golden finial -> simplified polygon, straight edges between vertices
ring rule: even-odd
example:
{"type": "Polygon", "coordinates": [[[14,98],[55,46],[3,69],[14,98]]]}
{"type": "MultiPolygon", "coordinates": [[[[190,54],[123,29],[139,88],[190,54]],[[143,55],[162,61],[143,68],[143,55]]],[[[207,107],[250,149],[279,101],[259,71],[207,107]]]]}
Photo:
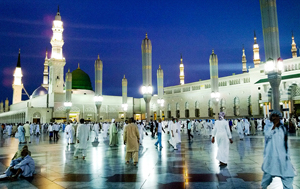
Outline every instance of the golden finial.
{"type": "Polygon", "coordinates": [[[147,31],[145,37],[147,40],[148,38],[147,31]]]}
{"type": "Polygon", "coordinates": [[[80,63],[78,63],[78,68],[76,69],[80,69],[80,63]]]}
{"type": "Polygon", "coordinates": [[[124,78],[122,79],[125,79],[125,75],[124,73],[124,78]]]}
{"type": "Polygon", "coordinates": [[[98,53],[98,60],[100,60],[100,57],[98,53]]]}

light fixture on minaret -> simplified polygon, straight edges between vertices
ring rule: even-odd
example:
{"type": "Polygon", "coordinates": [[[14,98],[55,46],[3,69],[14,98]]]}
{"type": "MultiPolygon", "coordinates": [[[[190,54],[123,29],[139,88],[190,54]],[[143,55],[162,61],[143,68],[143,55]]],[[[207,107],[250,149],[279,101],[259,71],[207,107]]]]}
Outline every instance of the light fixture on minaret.
{"type": "Polygon", "coordinates": [[[254,30],[254,38],[253,53],[253,60],[255,68],[259,67],[260,61],[259,49],[259,45],[257,44],[257,40],[256,33],[254,30]]]}
{"type": "Polygon", "coordinates": [[[100,119],[100,110],[102,103],[103,99],[102,92],[102,88],[103,70],[103,64],[101,60],[99,54],[98,57],[96,61],[95,62],[95,92],[94,101],[96,106],[97,112],[97,120],[99,123],[100,119]]]}
{"type": "Polygon", "coordinates": [[[46,53],[44,65],[43,79],[43,83],[42,86],[46,89],[48,90],[49,86],[48,79],[49,74],[48,71],[48,66],[49,62],[48,64],[49,59],[48,58],[48,53],[46,48],[46,53]]]}
{"type": "Polygon", "coordinates": [[[247,68],[246,64],[247,62],[245,52],[244,46],[243,44],[243,49],[242,62],[243,68],[242,69],[243,73],[246,73],[247,72],[247,68]]]}
{"type": "Polygon", "coordinates": [[[290,46],[292,46],[291,50],[292,54],[292,57],[295,58],[297,57],[297,49],[296,44],[294,40],[294,35],[292,30],[292,45],[290,46]]]}
{"type": "Polygon", "coordinates": [[[179,67],[180,69],[180,77],[179,75],[180,79],[180,85],[183,85],[184,83],[184,68],[182,54],[181,55],[181,59],[180,60],[181,62],[179,67]]]}
{"type": "Polygon", "coordinates": [[[13,88],[13,104],[14,104],[18,103],[22,101],[22,91],[23,87],[22,78],[23,75],[22,74],[20,58],[20,49],[19,52],[17,64],[15,71],[13,77],[14,75],[14,81],[12,86],[13,88]]]}
{"type": "Polygon", "coordinates": [[[60,13],[58,7],[58,11],[53,22],[53,28],[52,26],[53,35],[51,40],[52,50],[51,57],[48,64],[49,66],[49,94],[56,93],[63,93],[63,87],[64,81],[63,83],[64,73],[64,67],[66,63],[66,61],[64,57],[63,58],[62,47],[64,44],[64,42],[62,34],[64,30],[63,25],[63,21],[62,23],[60,13]]]}

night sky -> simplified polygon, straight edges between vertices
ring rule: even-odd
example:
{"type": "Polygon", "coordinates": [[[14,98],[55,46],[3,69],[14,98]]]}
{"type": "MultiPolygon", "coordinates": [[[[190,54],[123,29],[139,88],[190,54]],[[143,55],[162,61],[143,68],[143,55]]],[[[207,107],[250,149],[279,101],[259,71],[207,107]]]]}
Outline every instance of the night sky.
{"type": "MultiPolygon", "coordinates": [[[[0,0],[0,7],[0,68],[1,72],[0,77],[1,85],[0,101],[8,97],[11,104],[13,91],[12,87],[14,70],[16,66],[19,48],[21,49],[21,63],[23,74],[23,84],[30,95],[38,87],[43,83],[43,67],[46,48],[51,52],[52,22],[57,12],[57,6],[59,5],[64,28],[63,37],[65,43],[63,47],[63,54],[66,59],[65,74],[69,68],[72,71],[76,69],[79,62],[82,70],[89,74],[94,88],[94,63],[99,53],[103,64],[103,94],[122,96],[121,83],[124,73],[128,81],[128,96],[135,97],[142,97],[139,90],[142,84],[142,70],[141,43],[147,32],[153,48],[152,57],[154,94],[156,92],[156,72],[160,64],[164,72],[164,86],[173,86],[179,84],[179,72],[180,54],[182,54],[185,68],[185,83],[209,79],[209,57],[213,48],[218,56],[219,62],[219,77],[242,73],[242,49],[243,43],[246,51],[247,65],[253,67],[253,31],[256,30],[260,52],[261,60],[265,61],[259,0],[201,0],[189,1],[175,0],[151,1],[135,0],[117,1],[111,0],[101,1],[97,0],[93,1],[26,1],[0,0]]],[[[300,46],[300,5],[299,0],[278,0],[277,5],[281,53],[282,59],[291,58],[291,32],[293,29],[296,44],[300,46]]],[[[28,100],[27,96],[23,95],[22,100],[28,100]]]]}

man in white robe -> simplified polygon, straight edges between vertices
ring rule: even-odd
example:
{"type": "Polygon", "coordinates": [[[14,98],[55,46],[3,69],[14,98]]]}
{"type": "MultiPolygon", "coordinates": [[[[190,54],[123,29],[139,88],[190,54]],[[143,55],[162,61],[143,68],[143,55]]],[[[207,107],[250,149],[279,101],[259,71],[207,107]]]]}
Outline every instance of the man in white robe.
{"type": "Polygon", "coordinates": [[[65,133],[67,134],[65,134],[67,141],[68,144],[74,144],[74,132],[75,134],[74,129],[72,126],[73,125],[68,122],[66,127],[65,129],[65,133]]]}
{"type": "Polygon", "coordinates": [[[75,147],[76,147],[74,154],[74,159],[78,159],[78,152],[81,151],[82,153],[82,158],[85,159],[86,153],[86,149],[88,145],[89,136],[90,132],[90,128],[85,124],[84,123],[84,119],[80,119],[80,124],[78,124],[76,135],[77,143],[75,147]]]}
{"type": "Polygon", "coordinates": [[[98,142],[98,137],[100,129],[99,123],[96,122],[93,126],[93,130],[95,133],[95,137],[94,141],[97,142],[98,142]]]}
{"type": "Polygon", "coordinates": [[[107,139],[108,127],[108,126],[107,122],[104,122],[103,125],[103,138],[106,139],[107,139]]]}
{"type": "Polygon", "coordinates": [[[117,146],[118,142],[118,131],[115,123],[115,119],[112,119],[112,122],[109,129],[110,142],[109,143],[110,146],[117,146]]]}
{"type": "Polygon", "coordinates": [[[245,135],[248,135],[246,136],[250,135],[250,121],[249,123],[248,119],[244,119],[244,125],[245,131],[245,135]]]}
{"type": "Polygon", "coordinates": [[[176,134],[175,135],[176,143],[181,143],[181,125],[176,117],[176,123],[175,121],[176,129],[176,134]]]}
{"type": "Polygon", "coordinates": [[[10,136],[11,136],[12,132],[12,125],[8,125],[6,126],[7,128],[7,135],[10,136]]]}
{"type": "Polygon", "coordinates": [[[178,150],[176,145],[177,143],[177,142],[175,137],[177,133],[176,134],[177,127],[175,121],[175,117],[174,119],[173,117],[172,122],[170,122],[168,126],[170,133],[170,138],[169,142],[172,147],[175,149],[173,150],[178,150]]]}
{"type": "Polygon", "coordinates": [[[20,174],[21,175],[24,177],[32,177],[34,173],[35,169],[35,164],[29,153],[27,149],[23,149],[21,153],[21,157],[11,161],[10,165],[3,175],[0,175],[0,178],[10,177],[11,179],[11,181],[16,181],[20,174]]]}
{"type": "Polygon", "coordinates": [[[236,126],[237,130],[240,140],[243,140],[244,138],[244,128],[242,123],[240,119],[239,119],[237,123],[237,128],[236,126]]]}
{"type": "Polygon", "coordinates": [[[226,166],[228,162],[229,150],[229,142],[232,143],[233,143],[228,121],[224,120],[225,114],[224,112],[220,112],[219,115],[219,120],[215,121],[215,126],[213,130],[212,137],[212,143],[215,143],[215,137],[217,142],[218,148],[218,150],[216,159],[219,160],[220,164],[220,166],[226,166]]]}
{"type": "Polygon", "coordinates": [[[288,138],[287,131],[280,119],[282,116],[281,112],[277,111],[273,111],[270,116],[270,121],[265,126],[264,134],[265,136],[264,161],[263,159],[262,169],[264,173],[261,184],[262,188],[266,189],[271,182],[274,177],[280,177],[283,185],[283,189],[289,189],[293,188],[293,179],[295,175],[295,171],[291,162],[288,150],[288,138]]]}
{"type": "Polygon", "coordinates": [[[139,142],[140,143],[138,144],[143,145],[144,132],[146,132],[145,127],[144,129],[144,124],[141,122],[140,121],[137,125],[139,133],[139,139],[140,137],[139,142]]]}

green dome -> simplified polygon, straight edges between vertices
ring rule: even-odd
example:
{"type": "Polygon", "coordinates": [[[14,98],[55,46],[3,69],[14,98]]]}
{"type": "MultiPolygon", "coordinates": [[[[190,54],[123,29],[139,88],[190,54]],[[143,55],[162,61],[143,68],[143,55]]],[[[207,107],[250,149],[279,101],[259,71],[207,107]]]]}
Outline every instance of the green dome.
{"type": "Polygon", "coordinates": [[[87,74],[79,68],[75,70],[72,73],[72,89],[80,89],[89,90],[93,90],[90,78],[88,74],[87,74]]]}

